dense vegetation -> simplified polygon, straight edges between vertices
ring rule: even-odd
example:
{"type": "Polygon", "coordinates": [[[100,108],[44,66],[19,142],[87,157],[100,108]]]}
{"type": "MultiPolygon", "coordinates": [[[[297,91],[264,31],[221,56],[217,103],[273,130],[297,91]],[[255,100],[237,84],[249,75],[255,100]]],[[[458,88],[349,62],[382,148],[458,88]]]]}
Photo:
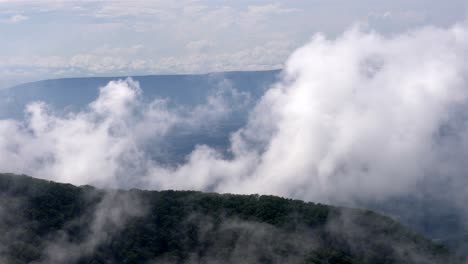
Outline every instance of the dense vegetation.
{"type": "Polygon", "coordinates": [[[256,263],[459,263],[446,249],[410,232],[391,219],[368,211],[334,207],[271,196],[218,194],[187,191],[104,191],[87,186],[77,187],[67,184],[60,184],[23,176],[0,174],[0,263],[256,263]]]}

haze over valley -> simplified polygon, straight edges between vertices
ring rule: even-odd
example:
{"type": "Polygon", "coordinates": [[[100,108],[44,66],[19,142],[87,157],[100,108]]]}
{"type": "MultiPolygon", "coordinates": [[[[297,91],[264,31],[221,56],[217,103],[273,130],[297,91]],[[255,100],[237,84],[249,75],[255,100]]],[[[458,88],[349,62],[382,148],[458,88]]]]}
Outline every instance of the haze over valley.
{"type": "MultiPolygon", "coordinates": [[[[94,32],[80,45],[98,47],[97,43],[109,45],[94,49],[84,62],[74,52],[85,48],[71,42],[68,50],[57,49],[53,63],[38,64],[55,52],[38,42],[37,55],[28,68],[18,63],[34,52],[21,37],[13,36],[10,40],[20,44],[12,57],[0,65],[4,86],[0,91],[0,192],[0,260],[9,263],[215,263],[222,261],[241,264],[243,257],[249,263],[464,263],[468,250],[468,164],[468,40],[467,3],[453,0],[442,5],[435,1],[407,3],[377,4],[370,1],[331,4],[321,0],[314,4],[303,1],[252,4],[227,2],[223,7],[211,1],[188,1],[181,4],[161,2],[40,1],[26,8],[27,1],[0,1],[9,11],[0,15],[23,14],[27,19],[3,22],[21,32],[29,28],[59,30],[51,21],[68,21],[74,29],[95,22],[110,38],[102,41],[94,32]],[[205,21],[185,23],[194,14],[228,23],[202,31],[205,21]],[[229,32],[245,42],[245,54],[224,35],[229,32]],[[173,34],[160,44],[148,32],[167,34],[170,27],[173,34]],[[147,43],[131,52],[118,46],[134,47],[129,38],[147,43]],[[319,18],[313,7],[328,11],[331,17],[319,18]],[[310,26],[303,29],[307,13],[315,14],[310,26]],[[331,23],[343,7],[351,13],[331,23]],[[173,21],[176,10],[184,10],[178,24],[173,21]],[[175,34],[192,31],[192,41],[175,34]],[[114,28],[116,22],[128,22],[128,28],[114,28]],[[184,43],[193,43],[183,52],[176,48],[184,43]],[[250,44],[244,33],[257,35],[250,44]],[[271,241],[272,247],[260,246],[262,240],[271,241]]],[[[65,43],[62,36],[51,34],[56,43],[65,43]]],[[[77,37],[70,31],[69,40],[77,37]]]]}

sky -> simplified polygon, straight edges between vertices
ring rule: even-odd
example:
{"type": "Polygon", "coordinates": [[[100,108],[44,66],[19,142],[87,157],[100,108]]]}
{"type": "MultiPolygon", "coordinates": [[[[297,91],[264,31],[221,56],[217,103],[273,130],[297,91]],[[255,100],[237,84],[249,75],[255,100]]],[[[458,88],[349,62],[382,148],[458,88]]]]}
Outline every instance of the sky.
{"type": "Polygon", "coordinates": [[[309,42],[313,35],[320,32],[332,38],[338,36],[352,26],[357,24],[367,29],[390,35],[407,31],[423,25],[447,27],[466,18],[468,7],[468,2],[461,0],[438,1],[430,0],[399,0],[391,1],[369,0],[350,1],[338,0],[291,0],[285,1],[203,0],[135,0],[131,1],[73,0],[0,0],[0,88],[6,88],[19,83],[44,79],[83,76],[118,76],[158,74],[201,73],[217,71],[274,69],[283,67],[286,60],[293,51],[309,42]]]}
{"type": "Polygon", "coordinates": [[[468,1],[454,0],[449,1],[407,0],[383,1],[294,0],[288,1],[165,1],[58,1],[0,1],[0,89],[24,82],[51,78],[85,76],[125,76],[149,74],[205,73],[213,71],[283,69],[276,83],[268,87],[249,112],[246,123],[229,136],[228,153],[209,145],[196,145],[181,163],[170,165],[158,163],[147,149],[156,149],[178,131],[200,131],[203,126],[214,126],[234,112],[249,97],[229,85],[221,85],[198,106],[171,105],[165,98],[146,99],[139,83],[130,78],[115,79],[99,89],[98,95],[83,109],[56,110],[44,102],[32,101],[26,106],[23,120],[0,119],[0,170],[76,185],[88,184],[105,188],[127,188],[195,190],[225,193],[270,194],[316,202],[358,205],[363,201],[378,201],[411,195],[431,195],[461,212],[468,220],[468,179],[466,175],[468,152],[468,1]]]}
{"type": "MultiPolygon", "coordinates": [[[[45,102],[31,101],[25,109],[24,120],[0,119],[0,171],[29,175],[39,178],[78,185],[88,184],[105,188],[126,188],[194,190],[224,193],[270,194],[309,201],[361,206],[363,201],[376,201],[417,195],[458,210],[467,224],[468,216],[468,163],[468,0],[396,0],[392,1],[366,0],[211,1],[179,0],[130,1],[0,0],[0,88],[33,80],[81,76],[123,76],[149,74],[172,74],[238,70],[282,69],[278,82],[270,86],[249,112],[246,124],[229,136],[228,156],[224,151],[208,145],[197,145],[180,164],[171,165],[161,164],[151,156],[147,149],[156,149],[176,132],[191,131],[218,124],[250,98],[227,83],[207,97],[206,102],[196,106],[173,105],[164,98],[146,99],[139,83],[130,78],[116,79],[101,87],[96,98],[82,109],[56,110],[45,102]]],[[[106,201],[97,208],[93,232],[102,229],[100,216],[134,214],[134,205],[111,199],[124,209],[115,211],[106,201]]],[[[84,245],[93,248],[99,243],[98,239],[84,245]]]]}

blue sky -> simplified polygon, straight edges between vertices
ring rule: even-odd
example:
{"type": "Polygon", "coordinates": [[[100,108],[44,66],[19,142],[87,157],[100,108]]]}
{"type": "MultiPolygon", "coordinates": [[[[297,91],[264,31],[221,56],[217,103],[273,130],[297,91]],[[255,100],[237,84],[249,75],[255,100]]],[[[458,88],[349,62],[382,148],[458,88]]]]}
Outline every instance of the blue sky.
{"type": "Polygon", "coordinates": [[[79,76],[102,76],[171,73],[196,73],[231,70],[254,70],[280,68],[292,51],[306,43],[315,33],[320,32],[332,38],[357,23],[374,30],[388,34],[409,30],[422,25],[448,26],[466,19],[468,8],[468,2],[463,0],[436,1],[428,0],[397,0],[393,1],[369,0],[316,0],[258,1],[228,0],[209,1],[185,0],[146,0],[110,1],[88,0],[79,1],[51,0],[22,1],[18,0],[0,0],[0,88],[27,81],[52,78],[79,76]]]}

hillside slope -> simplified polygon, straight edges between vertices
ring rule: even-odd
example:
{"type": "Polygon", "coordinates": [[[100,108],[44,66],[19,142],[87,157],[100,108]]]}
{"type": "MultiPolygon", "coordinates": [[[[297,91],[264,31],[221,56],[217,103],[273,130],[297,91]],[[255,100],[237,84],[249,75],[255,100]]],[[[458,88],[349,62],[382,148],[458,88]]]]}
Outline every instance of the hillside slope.
{"type": "Polygon", "coordinates": [[[136,190],[122,191],[110,190],[106,191],[87,186],[78,187],[9,174],[0,174],[0,263],[222,263],[458,263],[447,250],[416,234],[410,232],[391,219],[369,211],[334,207],[271,196],[218,194],[187,191],[146,191],[136,190]]]}
{"type": "MultiPolygon", "coordinates": [[[[245,125],[248,115],[257,100],[271,84],[275,82],[281,74],[279,70],[273,71],[230,72],[195,75],[167,75],[137,76],[133,78],[140,83],[144,100],[151,100],[157,97],[162,98],[168,98],[173,105],[192,106],[206,103],[207,96],[217,89],[227,87],[250,94],[252,100],[243,107],[236,108],[215,122],[196,128],[181,129],[178,127],[166,135],[164,140],[160,140],[155,143],[150,143],[144,150],[151,159],[163,165],[176,165],[186,163],[186,158],[194,149],[198,145],[207,145],[229,156],[229,143],[230,135],[245,125]]],[[[411,194],[377,201],[365,201],[357,202],[351,199],[349,206],[356,206],[370,209],[390,215],[414,231],[419,232],[432,239],[442,242],[460,254],[468,255],[468,230],[465,212],[458,207],[453,205],[457,202],[445,196],[452,191],[450,186],[444,187],[445,175],[440,175],[443,181],[438,182],[420,183],[418,191],[411,194]]],[[[60,114],[69,111],[77,111],[84,108],[98,96],[99,88],[106,85],[109,81],[125,77],[91,77],[87,78],[73,78],[39,81],[19,85],[6,90],[0,90],[0,119],[6,121],[11,118],[22,120],[25,116],[24,109],[27,104],[36,101],[43,101],[60,114]]],[[[343,201],[332,201],[333,203],[343,205],[343,201]]]]}

